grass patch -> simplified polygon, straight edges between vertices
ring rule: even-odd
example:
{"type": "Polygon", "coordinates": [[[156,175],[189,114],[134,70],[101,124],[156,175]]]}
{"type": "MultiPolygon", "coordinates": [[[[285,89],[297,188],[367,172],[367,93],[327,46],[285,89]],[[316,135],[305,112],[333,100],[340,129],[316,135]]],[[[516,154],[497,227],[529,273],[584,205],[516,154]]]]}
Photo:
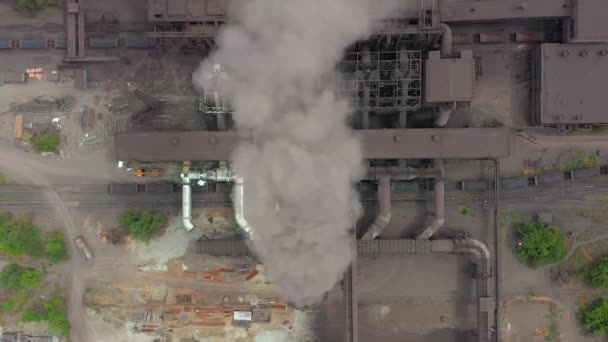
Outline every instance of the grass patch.
{"type": "Polygon", "coordinates": [[[524,222],[525,220],[523,213],[522,213],[518,211],[511,211],[505,210],[500,213],[499,220],[499,228],[504,229],[508,228],[509,227],[514,224],[519,224],[524,222]]]}
{"type": "Polygon", "coordinates": [[[608,125],[597,125],[592,127],[591,132],[593,134],[608,134],[608,125]]]}
{"type": "Polygon", "coordinates": [[[544,339],[545,342],[560,342],[559,335],[559,325],[558,323],[561,318],[561,314],[557,306],[553,303],[549,303],[549,311],[546,317],[548,321],[547,334],[544,339]]]}
{"type": "Polygon", "coordinates": [[[33,147],[36,151],[40,153],[49,152],[54,152],[52,153],[58,152],[61,142],[61,138],[59,134],[53,133],[47,133],[42,135],[38,136],[32,138],[31,142],[33,147]]]}
{"type": "Polygon", "coordinates": [[[608,202],[608,193],[604,193],[604,194],[593,195],[589,195],[585,196],[585,199],[589,201],[604,202],[608,202]]]}
{"type": "Polygon", "coordinates": [[[470,217],[474,217],[475,215],[475,211],[470,207],[463,207],[461,210],[461,214],[464,216],[470,217]]]}
{"type": "Polygon", "coordinates": [[[607,163],[606,159],[594,153],[590,153],[583,151],[577,151],[573,153],[572,157],[565,161],[560,163],[558,167],[559,171],[566,171],[579,168],[585,168],[597,166],[607,163]]]}
{"type": "Polygon", "coordinates": [[[572,208],[561,210],[561,213],[568,216],[578,216],[586,218],[597,224],[608,224],[608,211],[601,209],[597,208],[593,208],[575,207],[577,208],[572,208]]]}
{"type": "Polygon", "coordinates": [[[0,186],[4,186],[16,184],[10,178],[0,173],[0,186]]]}

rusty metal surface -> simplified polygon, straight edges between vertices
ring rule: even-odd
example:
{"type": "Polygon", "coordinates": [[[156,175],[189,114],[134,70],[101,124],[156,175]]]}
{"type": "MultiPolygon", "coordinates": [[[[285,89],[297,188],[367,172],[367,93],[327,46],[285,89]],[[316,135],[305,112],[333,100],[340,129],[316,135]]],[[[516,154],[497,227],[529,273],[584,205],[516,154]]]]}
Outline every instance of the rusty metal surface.
{"type": "MultiPolygon", "coordinates": [[[[473,159],[496,158],[504,157],[510,155],[510,130],[505,128],[446,128],[442,129],[380,129],[355,131],[363,146],[363,158],[368,159],[421,159],[425,158],[438,159],[450,158],[473,159]]],[[[199,161],[228,160],[241,139],[238,132],[230,131],[226,132],[216,131],[181,131],[179,132],[146,132],[117,134],[114,139],[114,159],[124,161],[181,161],[186,160],[199,161]]]]}

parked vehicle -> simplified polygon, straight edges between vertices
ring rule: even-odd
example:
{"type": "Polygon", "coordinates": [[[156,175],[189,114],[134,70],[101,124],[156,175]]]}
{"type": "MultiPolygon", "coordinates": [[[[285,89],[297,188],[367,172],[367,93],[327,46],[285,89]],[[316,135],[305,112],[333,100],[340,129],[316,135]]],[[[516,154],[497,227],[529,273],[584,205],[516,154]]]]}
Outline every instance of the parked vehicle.
{"type": "Polygon", "coordinates": [[[74,240],[75,244],[81,253],[81,254],[86,261],[87,261],[93,258],[93,255],[88,245],[82,236],[77,236],[74,240]]]}

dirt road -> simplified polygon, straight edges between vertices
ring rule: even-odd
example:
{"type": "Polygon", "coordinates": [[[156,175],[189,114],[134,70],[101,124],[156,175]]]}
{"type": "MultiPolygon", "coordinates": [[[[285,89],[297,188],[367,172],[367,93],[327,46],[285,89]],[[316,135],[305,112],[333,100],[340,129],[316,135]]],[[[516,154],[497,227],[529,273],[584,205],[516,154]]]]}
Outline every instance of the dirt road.
{"type": "MultiPolygon", "coordinates": [[[[70,337],[72,341],[92,341],[88,334],[85,324],[81,319],[85,314],[82,302],[85,286],[84,275],[89,265],[85,265],[83,259],[78,257],[79,253],[72,242],[74,238],[79,234],[79,230],[74,223],[68,210],[58,193],[51,189],[52,184],[45,172],[56,168],[49,167],[37,160],[39,156],[25,153],[14,148],[0,145],[0,154],[3,162],[0,168],[0,172],[15,180],[50,188],[45,192],[45,196],[52,203],[54,212],[58,220],[63,225],[70,253],[73,257],[69,259],[70,267],[68,273],[63,276],[67,279],[71,279],[66,289],[68,302],[68,317],[72,326],[70,337]]],[[[65,170],[69,176],[69,169],[65,170]]]]}

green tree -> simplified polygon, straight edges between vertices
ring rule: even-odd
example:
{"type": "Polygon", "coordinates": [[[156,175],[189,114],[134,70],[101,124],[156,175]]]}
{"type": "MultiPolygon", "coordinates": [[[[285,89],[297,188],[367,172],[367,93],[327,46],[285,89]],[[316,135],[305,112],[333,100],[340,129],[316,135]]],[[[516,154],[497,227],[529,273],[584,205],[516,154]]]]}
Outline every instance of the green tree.
{"type": "Polygon", "coordinates": [[[608,331],[608,299],[601,298],[589,305],[582,305],[579,310],[577,317],[585,328],[592,332],[595,335],[605,335],[608,331]]]}
{"type": "Polygon", "coordinates": [[[561,261],[566,256],[566,243],[564,235],[558,229],[542,224],[537,224],[527,223],[519,226],[516,231],[519,239],[517,254],[523,259],[532,267],[538,267],[555,262],[561,261]]]}
{"type": "Polygon", "coordinates": [[[20,288],[26,288],[31,289],[38,288],[41,283],[42,277],[41,273],[37,269],[31,268],[25,268],[20,275],[19,282],[20,288]]]}
{"type": "Polygon", "coordinates": [[[3,287],[15,290],[22,289],[32,289],[40,286],[42,278],[41,272],[34,268],[23,268],[16,264],[8,264],[0,274],[0,285],[3,287]]]}
{"type": "Polygon", "coordinates": [[[121,215],[119,219],[120,223],[126,227],[129,233],[133,238],[147,243],[160,231],[165,221],[160,213],[145,211],[135,211],[131,210],[121,215]]]}
{"type": "Polygon", "coordinates": [[[44,303],[44,307],[47,313],[46,315],[46,319],[49,323],[51,330],[57,333],[64,335],[68,335],[70,330],[70,324],[67,318],[66,313],[66,308],[65,299],[59,294],[54,294],[49,300],[44,303]]]}
{"type": "Polygon", "coordinates": [[[600,260],[592,265],[584,274],[586,280],[595,287],[600,289],[604,289],[608,288],[608,257],[605,257],[600,260]]]}
{"type": "Polygon", "coordinates": [[[7,256],[20,256],[29,255],[35,257],[39,257],[42,253],[42,249],[41,234],[40,230],[29,222],[24,220],[9,220],[0,223],[0,254],[3,254],[7,256]]]}
{"type": "Polygon", "coordinates": [[[19,289],[21,280],[21,274],[23,270],[19,265],[15,264],[10,264],[5,266],[3,270],[0,274],[0,285],[5,288],[12,289],[19,289]]]}
{"type": "Polygon", "coordinates": [[[58,151],[61,140],[60,136],[57,134],[48,133],[32,138],[31,142],[34,148],[38,152],[56,152],[58,151]]]}
{"type": "Polygon", "coordinates": [[[64,260],[68,259],[68,252],[64,237],[63,232],[59,231],[55,231],[48,234],[46,243],[45,244],[45,252],[47,257],[50,261],[55,263],[64,260]]]}

